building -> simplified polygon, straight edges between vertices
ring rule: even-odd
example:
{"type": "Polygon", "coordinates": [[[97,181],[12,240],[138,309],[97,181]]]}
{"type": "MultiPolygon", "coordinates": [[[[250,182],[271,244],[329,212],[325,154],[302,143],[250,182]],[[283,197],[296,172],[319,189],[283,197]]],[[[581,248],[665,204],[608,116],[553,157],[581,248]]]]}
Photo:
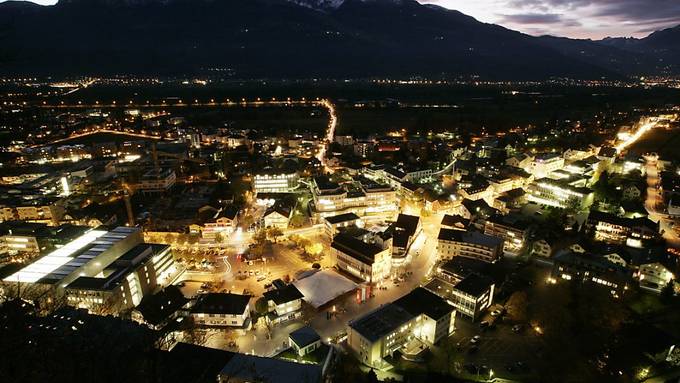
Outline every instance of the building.
{"type": "Polygon", "coordinates": [[[462,315],[468,317],[474,321],[492,305],[495,291],[495,283],[489,277],[479,274],[473,272],[466,275],[460,280],[448,277],[442,274],[431,281],[426,285],[427,289],[441,297],[455,307],[456,311],[462,315]]]}
{"type": "Polygon", "coordinates": [[[452,229],[441,228],[439,233],[438,240],[437,249],[440,259],[449,259],[460,256],[477,259],[491,263],[495,262],[499,259],[503,252],[504,240],[498,237],[487,235],[473,231],[464,231],[452,229]]]}
{"type": "Polygon", "coordinates": [[[392,219],[398,211],[396,191],[389,186],[372,181],[364,177],[359,177],[352,182],[341,186],[325,177],[314,177],[311,188],[313,199],[312,210],[314,215],[317,219],[347,213],[353,213],[363,218],[377,220],[392,219]]]}
{"type": "Polygon", "coordinates": [[[400,213],[397,219],[387,230],[387,234],[392,237],[392,251],[393,265],[400,265],[404,263],[407,257],[410,248],[414,240],[420,233],[422,229],[420,217],[400,213]]]}
{"type": "Polygon", "coordinates": [[[171,254],[169,245],[151,244],[139,244],[119,257],[95,276],[80,276],[64,288],[68,304],[93,311],[116,313],[133,307],[139,304],[143,297],[154,293],[158,288],[168,285],[176,274],[177,269],[171,254]]]}
{"type": "Polygon", "coordinates": [[[628,286],[631,282],[631,275],[626,269],[610,262],[605,258],[600,256],[584,253],[565,252],[554,257],[553,267],[549,283],[557,283],[564,281],[577,282],[607,289],[614,296],[621,296],[628,288],[628,286]]]}
{"type": "Polygon", "coordinates": [[[349,322],[347,330],[348,336],[347,340],[349,348],[357,355],[360,362],[372,367],[381,366],[384,357],[393,355],[393,353],[415,340],[431,345],[448,336],[453,332],[455,321],[455,309],[443,299],[422,287],[418,287],[408,294],[389,304],[384,305],[364,315],[349,322]]]}
{"type": "Polygon", "coordinates": [[[230,206],[219,209],[212,219],[206,221],[201,228],[201,237],[208,239],[215,239],[218,234],[228,235],[236,231],[238,224],[238,209],[233,206],[230,206]]]}
{"type": "Polygon", "coordinates": [[[355,155],[361,157],[366,158],[372,154],[375,150],[375,146],[374,142],[370,141],[363,141],[359,140],[359,141],[354,142],[353,150],[355,155]]]}
{"type": "Polygon", "coordinates": [[[177,286],[171,285],[155,294],[151,295],[145,296],[137,307],[131,312],[131,319],[135,321],[146,325],[153,330],[161,330],[183,315],[188,308],[190,300],[183,295],[181,291],[177,286]]]}
{"type": "Polygon", "coordinates": [[[235,327],[245,329],[249,329],[251,325],[250,316],[250,303],[251,296],[228,293],[210,293],[199,295],[195,303],[190,309],[190,314],[197,324],[206,326],[227,327],[235,327]]]}
{"type": "MultiPolygon", "coordinates": [[[[321,383],[323,380],[323,367],[316,364],[307,364],[277,359],[237,353],[232,356],[218,375],[217,380],[218,383],[239,383],[262,382],[291,383],[321,383]]],[[[196,377],[192,375],[192,380],[196,377]]]]}
{"type": "Polygon", "coordinates": [[[264,298],[267,302],[269,314],[268,318],[272,323],[277,324],[298,317],[302,306],[302,302],[303,294],[299,291],[295,285],[291,284],[280,286],[276,286],[275,282],[275,288],[264,293],[264,298]]]}
{"type": "Polygon", "coordinates": [[[389,277],[391,270],[392,263],[391,250],[390,246],[383,248],[373,243],[367,243],[361,240],[345,234],[339,234],[333,240],[331,247],[331,255],[337,268],[364,280],[370,283],[377,283],[389,277]]]}
{"type": "Polygon", "coordinates": [[[38,259],[3,279],[4,283],[35,286],[36,293],[42,292],[41,297],[65,297],[71,306],[114,312],[138,305],[143,297],[170,283],[181,270],[176,266],[168,245],[144,244],[140,228],[119,227],[110,231],[90,230],[59,248],[38,259]]]}
{"type": "Polygon", "coordinates": [[[459,215],[453,215],[445,214],[441,222],[441,226],[446,228],[462,230],[466,230],[466,229],[470,223],[470,220],[463,217],[459,215]]]}
{"type": "Polygon", "coordinates": [[[565,164],[565,159],[558,153],[549,153],[547,154],[539,155],[533,160],[530,167],[530,168],[527,170],[537,178],[542,178],[547,176],[551,173],[557,170],[564,168],[565,164]]]}
{"type": "Polygon", "coordinates": [[[363,227],[363,222],[360,217],[353,213],[340,214],[340,215],[324,217],[324,221],[325,225],[324,226],[326,235],[331,239],[335,237],[339,233],[339,229],[345,227],[352,226],[363,227]]]}
{"type": "Polygon", "coordinates": [[[4,205],[0,205],[0,221],[25,221],[52,224],[57,225],[65,214],[65,210],[60,199],[47,197],[29,200],[21,199],[14,199],[7,201],[3,201],[4,205]]]}
{"type": "Polygon", "coordinates": [[[136,189],[141,191],[146,194],[163,193],[168,192],[176,184],[176,174],[174,170],[169,168],[164,169],[152,169],[143,175],[140,180],[135,186],[136,189]]]}
{"type": "Polygon", "coordinates": [[[547,178],[541,178],[530,184],[528,188],[528,200],[540,204],[561,208],[573,208],[582,209],[591,206],[593,202],[593,191],[585,187],[579,187],[570,185],[566,180],[555,180],[547,178]]]}
{"type": "Polygon", "coordinates": [[[594,236],[595,240],[613,244],[626,245],[632,247],[643,247],[643,241],[655,239],[659,236],[658,229],[658,225],[650,220],[646,217],[632,218],[627,218],[621,217],[608,213],[596,211],[590,211],[586,225],[586,230],[594,236]]]}
{"type": "Polygon", "coordinates": [[[640,286],[643,289],[658,293],[670,282],[676,278],[673,274],[666,266],[659,262],[640,265],[637,272],[635,273],[635,277],[639,280],[640,286]]]}
{"type": "Polygon", "coordinates": [[[528,234],[528,224],[518,220],[517,217],[511,216],[503,216],[495,215],[487,219],[484,226],[484,234],[504,239],[504,245],[503,250],[506,254],[515,255],[519,255],[524,248],[528,234]]]}
{"type": "Polygon", "coordinates": [[[289,193],[294,191],[298,187],[299,181],[299,174],[295,171],[277,171],[270,169],[258,173],[253,176],[252,186],[255,193],[289,193]]]}
{"type": "Polygon", "coordinates": [[[304,326],[294,331],[289,334],[289,346],[300,356],[304,356],[315,351],[317,348],[321,347],[321,338],[315,330],[308,326],[304,326]]]}
{"type": "Polygon", "coordinates": [[[296,200],[283,199],[279,201],[265,211],[262,219],[265,227],[276,227],[282,230],[287,229],[289,225],[295,209],[296,200]]]}

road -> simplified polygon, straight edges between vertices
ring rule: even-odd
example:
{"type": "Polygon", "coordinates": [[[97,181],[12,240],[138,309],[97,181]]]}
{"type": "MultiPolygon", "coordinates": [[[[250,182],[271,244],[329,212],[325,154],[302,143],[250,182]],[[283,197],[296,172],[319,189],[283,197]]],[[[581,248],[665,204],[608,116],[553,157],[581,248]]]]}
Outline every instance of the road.
{"type": "Polygon", "coordinates": [[[670,218],[667,213],[663,196],[659,189],[660,182],[658,156],[649,154],[644,156],[645,162],[645,168],[647,176],[647,197],[645,201],[645,207],[651,220],[655,222],[659,222],[660,227],[660,231],[663,231],[663,236],[668,244],[676,248],[680,248],[680,237],[674,229],[674,225],[678,224],[677,220],[670,218]]]}

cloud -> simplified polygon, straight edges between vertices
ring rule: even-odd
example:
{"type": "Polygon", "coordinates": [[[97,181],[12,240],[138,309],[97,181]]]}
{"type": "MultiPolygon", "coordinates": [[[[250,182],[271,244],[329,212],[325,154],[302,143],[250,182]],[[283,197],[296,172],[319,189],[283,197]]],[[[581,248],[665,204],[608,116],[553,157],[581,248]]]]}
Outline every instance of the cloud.
{"type": "Polygon", "coordinates": [[[418,0],[422,2],[436,2],[440,5],[460,11],[486,22],[496,23],[534,35],[539,30],[544,30],[554,35],[584,38],[601,38],[607,36],[645,36],[648,32],[680,24],[680,0],[418,0]]]}
{"type": "Polygon", "coordinates": [[[520,14],[502,15],[502,21],[513,23],[526,24],[552,24],[561,23],[562,21],[561,15],[552,13],[541,14],[537,13],[529,13],[527,14],[520,14]]]}

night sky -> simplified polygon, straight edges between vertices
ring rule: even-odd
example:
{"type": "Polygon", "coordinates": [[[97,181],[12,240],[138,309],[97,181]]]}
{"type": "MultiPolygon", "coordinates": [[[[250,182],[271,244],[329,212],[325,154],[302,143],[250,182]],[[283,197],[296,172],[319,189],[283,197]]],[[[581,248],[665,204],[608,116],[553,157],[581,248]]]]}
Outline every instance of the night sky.
{"type": "MultiPolygon", "coordinates": [[[[437,4],[446,8],[455,9],[472,16],[483,22],[493,23],[534,35],[550,34],[560,36],[597,39],[609,36],[627,36],[643,37],[656,30],[680,24],[680,0],[420,0],[421,2],[437,4]]],[[[41,4],[54,4],[57,0],[33,0],[41,4]]]]}

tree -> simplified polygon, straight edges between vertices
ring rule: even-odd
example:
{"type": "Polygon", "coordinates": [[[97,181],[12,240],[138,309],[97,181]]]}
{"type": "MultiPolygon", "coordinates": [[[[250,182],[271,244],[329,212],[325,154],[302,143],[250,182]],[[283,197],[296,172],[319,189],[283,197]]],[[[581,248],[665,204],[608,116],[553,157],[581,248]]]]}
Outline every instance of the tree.
{"type": "Polygon", "coordinates": [[[266,298],[262,297],[255,302],[255,311],[261,316],[265,316],[268,312],[268,302],[266,298]]]}
{"type": "Polygon", "coordinates": [[[667,304],[672,303],[675,297],[674,286],[674,281],[670,280],[662,289],[660,293],[660,297],[663,302],[667,304]]]}
{"type": "Polygon", "coordinates": [[[282,230],[278,227],[274,226],[274,227],[269,228],[268,233],[268,237],[273,239],[276,244],[278,237],[282,236],[284,234],[282,230]]]}
{"type": "Polygon", "coordinates": [[[215,242],[219,244],[225,243],[227,238],[226,237],[223,233],[217,233],[215,237],[215,242]]]}

